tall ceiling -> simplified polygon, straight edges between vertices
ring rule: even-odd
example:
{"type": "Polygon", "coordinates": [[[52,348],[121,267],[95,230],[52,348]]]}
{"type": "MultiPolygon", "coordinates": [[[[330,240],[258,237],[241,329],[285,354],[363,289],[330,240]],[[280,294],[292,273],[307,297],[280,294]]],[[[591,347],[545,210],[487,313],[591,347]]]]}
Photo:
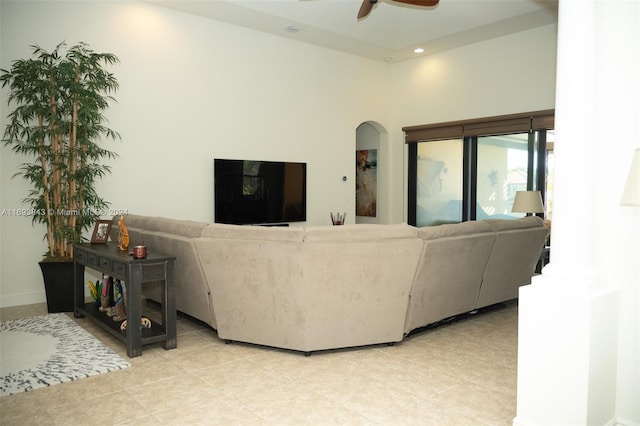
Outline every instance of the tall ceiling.
{"type": "Polygon", "coordinates": [[[368,17],[358,20],[357,16],[362,0],[142,0],[149,3],[279,36],[297,40],[380,61],[397,62],[416,57],[415,48],[420,47],[424,49],[423,55],[429,54],[493,38],[550,24],[557,23],[557,0],[441,0],[438,5],[431,7],[412,6],[388,0],[379,0],[368,17]]]}

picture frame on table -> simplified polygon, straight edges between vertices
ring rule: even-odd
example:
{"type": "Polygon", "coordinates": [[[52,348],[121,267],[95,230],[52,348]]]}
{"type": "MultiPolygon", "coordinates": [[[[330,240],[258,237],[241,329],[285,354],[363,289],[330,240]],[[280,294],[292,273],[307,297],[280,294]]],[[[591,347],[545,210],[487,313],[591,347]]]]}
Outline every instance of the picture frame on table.
{"type": "Polygon", "coordinates": [[[92,233],[91,242],[93,244],[106,244],[108,240],[112,224],[111,220],[97,220],[94,226],[93,235],[92,233]]]}

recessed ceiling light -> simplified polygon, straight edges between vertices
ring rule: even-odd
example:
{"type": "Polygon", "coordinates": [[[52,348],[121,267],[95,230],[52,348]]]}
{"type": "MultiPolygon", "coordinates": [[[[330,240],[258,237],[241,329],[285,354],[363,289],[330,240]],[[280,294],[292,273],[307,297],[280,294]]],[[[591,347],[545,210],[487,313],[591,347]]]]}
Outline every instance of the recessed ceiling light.
{"type": "Polygon", "coordinates": [[[422,48],[415,48],[414,51],[414,53],[423,53],[424,51],[424,49],[422,48]]]}

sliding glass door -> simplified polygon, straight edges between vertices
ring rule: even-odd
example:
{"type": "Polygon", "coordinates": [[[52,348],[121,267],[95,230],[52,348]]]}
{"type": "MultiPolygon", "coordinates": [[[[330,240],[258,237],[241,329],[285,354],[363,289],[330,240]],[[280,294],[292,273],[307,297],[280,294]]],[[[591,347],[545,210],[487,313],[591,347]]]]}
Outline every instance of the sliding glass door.
{"type": "Polygon", "coordinates": [[[463,168],[463,141],[458,139],[428,142],[417,144],[416,186],[415,209],[417,226],[422,226],[446,223],[456,223],[462,221],[463,168]]]}
{"type": "Polygon", "coordinates": [[[524,215],[519,213],[512,213],[511,208],[517,191],[527,190],[529,178],[529,133],[520,133],[518,134],[477,137],[477,146],[476,207],[476,220],[482,220],[488,218],[512,218],[524,215]]]}
{"type": "Polygon", "coordinates": [[[516,192],[526,190],[540,190],[544,201],[546,182],[546,129],[528,132],[488,136],[473,136],[460,139],[425,141],[409,144],[408,203],[407,223],[419,226],[426,226],[494,218],[514,219],[526,214],[511,212],[516,192]]]}
{"type": "Polygon", "coordinates": [[[419,226],[435,225],[493,218],[515,218],[524,215],[511,213],[516,192],[521,190],[540,191],[544,202],[546,183],[546,154],[547,132],[554,128],[554,109],[491,117],[404,127],[408,152],[407,211],[407,223],[419,226]]]}

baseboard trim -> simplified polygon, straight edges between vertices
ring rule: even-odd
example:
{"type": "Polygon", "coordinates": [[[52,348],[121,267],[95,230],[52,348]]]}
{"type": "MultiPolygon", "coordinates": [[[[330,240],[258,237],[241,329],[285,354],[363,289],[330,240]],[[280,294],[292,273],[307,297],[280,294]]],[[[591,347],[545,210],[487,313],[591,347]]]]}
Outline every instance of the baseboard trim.
{"type": "Polygon", "coordinates": [[[26,305],[42,303],[46,303],[46,296],[44,290],[40,292],[27,293],[11,295],[4,296],[0,296],[0,308],[26,305]]]}

